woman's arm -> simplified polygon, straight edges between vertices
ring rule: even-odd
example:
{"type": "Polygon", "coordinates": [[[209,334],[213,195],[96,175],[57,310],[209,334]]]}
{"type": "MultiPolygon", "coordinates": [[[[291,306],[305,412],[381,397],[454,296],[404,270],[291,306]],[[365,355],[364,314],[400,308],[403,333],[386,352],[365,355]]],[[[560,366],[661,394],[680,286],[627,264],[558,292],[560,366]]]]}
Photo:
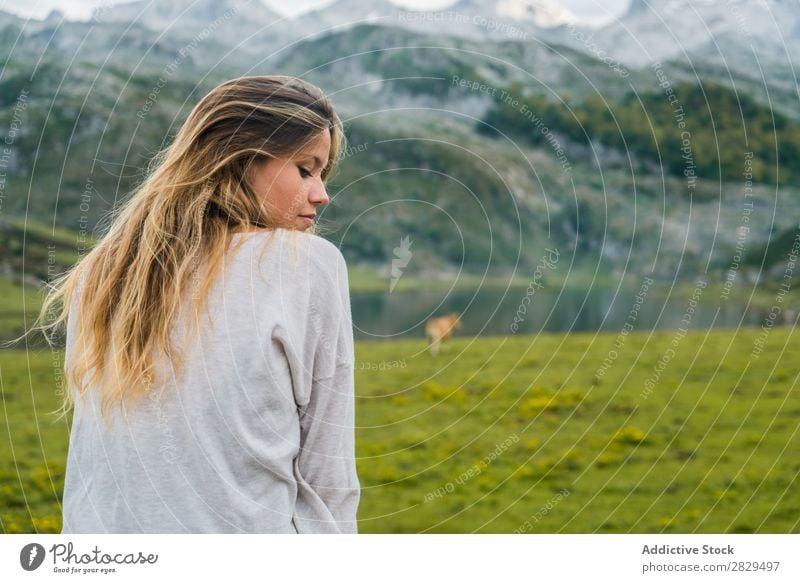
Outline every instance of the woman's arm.
{"type": "Polygon", "coordinates": [[[312,370],[311,389],[308,404],[300,409],[301,447],[298,457],[298,468],[302,477],[320,498],[332,515],[342,533],[357,533],[356,514],[360,496],[360,486],[355,462],[354,413],[354,347],[348,279],[345,260],[337,249],[333,283],[326,293],[313,294],[310,317],[317,332],[317,339],[312,370]]]}
{"type": "Polygon", "coordinates": [[[301,417],[301,449],[298,458],[298,469],[305,480],[321,499],[335,520],[341,533],[357,533],[356,514],[360,496],[360,487],[355,464],[353,417],[353,364],[341,364],[334,375],[323,379],[313,379],[311,399],[301,417]]]}

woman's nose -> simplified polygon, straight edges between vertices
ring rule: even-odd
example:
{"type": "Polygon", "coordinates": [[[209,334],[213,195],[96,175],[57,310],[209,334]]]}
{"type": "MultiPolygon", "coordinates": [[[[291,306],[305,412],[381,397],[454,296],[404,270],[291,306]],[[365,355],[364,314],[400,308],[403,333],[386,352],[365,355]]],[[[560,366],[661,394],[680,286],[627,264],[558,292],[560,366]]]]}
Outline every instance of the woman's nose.
{"type": "Polygon", "coordinates": [[[316,204],[326,205],[331,201],[327,193],[325,185],[320,181],[310,192],[309,200],[316,204]]]}

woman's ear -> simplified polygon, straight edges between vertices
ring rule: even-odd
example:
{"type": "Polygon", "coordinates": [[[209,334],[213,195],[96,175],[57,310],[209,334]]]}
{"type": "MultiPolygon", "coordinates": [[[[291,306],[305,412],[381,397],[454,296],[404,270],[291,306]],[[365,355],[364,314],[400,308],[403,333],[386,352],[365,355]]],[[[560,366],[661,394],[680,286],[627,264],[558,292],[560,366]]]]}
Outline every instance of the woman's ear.
{"type": "Polygon", "coordinates": [[[269,158],[265,156],[256,155],[245,163],[244,172],[244,179],[249,188],[254,192],[256,191],[255,186],[258,182],[257,177],[258,172],[263,169],[264,164],[266,164],[269,158]]]}
{"type": "Polygon", "coordinates": [[[259,156],[255,156],[245,163],[244,174],[251,185],[254,182],[255,174],[261,166],[262,161],[259,156]]]}

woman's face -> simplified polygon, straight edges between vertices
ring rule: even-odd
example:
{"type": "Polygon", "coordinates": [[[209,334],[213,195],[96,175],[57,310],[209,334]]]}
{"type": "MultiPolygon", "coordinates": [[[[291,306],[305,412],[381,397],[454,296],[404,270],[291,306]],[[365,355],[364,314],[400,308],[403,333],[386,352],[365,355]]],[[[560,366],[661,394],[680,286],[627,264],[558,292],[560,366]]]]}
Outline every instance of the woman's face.
{"type": "Polygon", "coordinates": [[[272,216],[276,217],[280,225],[286,228],[305,230],[313,224],[318,206],[328,204],[330,200],[321,178],[321,172],[328,162],[331,142],[330,131],[324,129],[314,141],[291,157],[283,158],[270,158],[252,167],[252,182],[259,196],[263,197],[272,216]]]}

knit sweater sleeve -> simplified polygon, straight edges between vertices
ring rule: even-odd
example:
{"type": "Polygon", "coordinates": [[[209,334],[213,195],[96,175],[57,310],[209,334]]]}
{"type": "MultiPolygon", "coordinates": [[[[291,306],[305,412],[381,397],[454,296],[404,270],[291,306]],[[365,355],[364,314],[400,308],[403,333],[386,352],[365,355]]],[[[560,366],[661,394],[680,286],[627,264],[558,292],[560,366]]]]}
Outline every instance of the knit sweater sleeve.
{"type": "Polygon", "coordinates": [[[309,367],[311,379],[307,402],[298,403],[300,418],[300,448],[295,467],[299,493],[294,520],[298,532],[324,532],[357,533],[356,514],[360,496],[360,488],[355,459],[354,414],[354,347],[348,279],[345,260],[337,248],[327,242],[328,261],[309,299],[309,367]],[[330,529],[316,518],[329,513],[338,529],[330,529]],[[321,501],[325,508],[313,508],[321,501]]]}

